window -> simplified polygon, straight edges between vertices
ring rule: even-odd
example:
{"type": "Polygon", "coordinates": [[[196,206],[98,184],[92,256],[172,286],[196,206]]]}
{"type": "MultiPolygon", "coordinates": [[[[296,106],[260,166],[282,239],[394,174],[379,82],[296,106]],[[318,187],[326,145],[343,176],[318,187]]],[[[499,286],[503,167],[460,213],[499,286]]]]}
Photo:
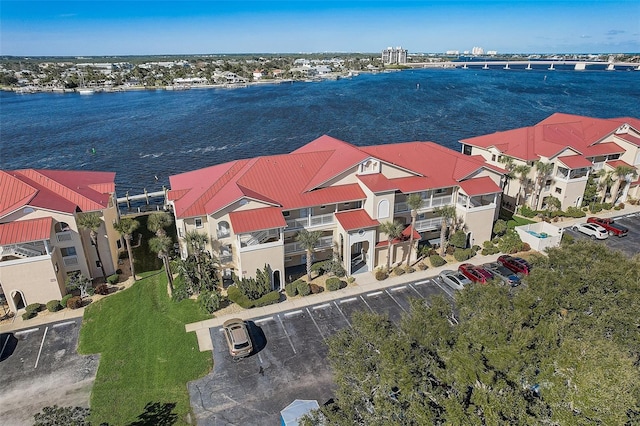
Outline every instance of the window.
{"type": "Polygon", "coordinates": [[[446,192],[446,189],[440,188],[441,189],[436,189],[435,192],[435,194],[441,194],[446,192]]]}
{"type": "Polygon", "coordinates": [[[545,186],[544,190],[549,192],[550,188],[552,181],[553,180],[549,179],[545,182],[545,186]]]}
{"type": "Polygon", "coordinates": [[[325,205],[321,205],[320,208],[321,209],[323,210],[327,207],[325,205]]]}
{"type": "Polygon", "coordinates": [[[389,212],[390,208],[389,207],[389,201],[385,199],[384,199],[379,202],[378,207],[377,217],[378,219],[383,218],[388,218],[389,216],[389,212]]]}
{"type": "Polygon", "coordinates": [[[463,154],[468,155],[472,155],[472,147],[469,145],[463,145],[463,154]]]}
{"type": "Polygon", "coordinates": [[[283,211],[283,215],[284,217],[288,217],[290,216],[290,212],[288,211],[283,211]]]}
{"type": "Polygon", "coordinates": [[[562,189],[558,187],[555,188],[555,193],[560,194],[562,193],[562,189]]]}
{"type": "Polygon", "coordinates": [[[122,248],[122,244],[120,239],[116,240],[116,243],[117,249],[121,249],[122,248]]]}
{"type": "Polygon", "coordinates": [[[492,161],[496,162],[494,161],[496,161],[496,156],[497,155],[493,154],[491,160],[492,161]]]}
{"type": "Polygon", "coordinates": [[[195,224],[196,228],[202,228],[203,226],[202,219],[200,218],[196,218],[195,220],[195,224]]]}
{"type": "Polygon", "coordinates": [[[63,257],[74,256],[78,255],[77,254],[75,247],[69,247],[65,248],[61,248],[61,253],[63,257]]]}
{"type": "Polygon", "coordinates": [[[100,268],[102,266],[100,261],[96,261],[96,267],[100,268]]]}

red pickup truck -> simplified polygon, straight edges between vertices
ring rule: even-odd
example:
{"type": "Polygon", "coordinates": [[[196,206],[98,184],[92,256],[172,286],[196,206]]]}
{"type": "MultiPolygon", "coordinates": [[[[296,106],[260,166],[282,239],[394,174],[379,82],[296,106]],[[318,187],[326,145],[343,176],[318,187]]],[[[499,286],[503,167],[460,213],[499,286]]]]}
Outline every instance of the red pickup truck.
{"type": "Polygon", "coordinates": [[[596,224],[601,226],[607,230],[611,236],[614,235],[621,237],[628,235],[628,230],[626,227],[616,224],[614,220],[609,218],[603,218],[591,217],[587,219],[587,222],[596,224]]]}

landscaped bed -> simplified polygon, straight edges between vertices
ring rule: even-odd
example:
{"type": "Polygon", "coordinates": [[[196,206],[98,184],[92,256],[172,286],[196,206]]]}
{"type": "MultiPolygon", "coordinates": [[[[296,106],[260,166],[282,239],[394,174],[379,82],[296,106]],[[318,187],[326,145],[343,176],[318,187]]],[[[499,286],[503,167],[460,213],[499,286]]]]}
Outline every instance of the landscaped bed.
{"type": "Polygon", "coordinates": [[[93,304],[86,309],[80,335],[79,352],[84,354],[101,353],[100,365],[91,395],[91,423],[98,424],[104,421],[114,425],[127,424],[145,419],[146,421],[175,419],[177,424],[187,424],[190,407],[187,382],[206,375],[212,368],[212,356],[210,352],[199,352],[196,335],[185,332],[185,324],[209,318],[200,311],[194,300],[187,299],[177,303],[171,301],[166,293],[166,276],[162,271],[140,274],[141,279],[130,288],[93,304]]]}

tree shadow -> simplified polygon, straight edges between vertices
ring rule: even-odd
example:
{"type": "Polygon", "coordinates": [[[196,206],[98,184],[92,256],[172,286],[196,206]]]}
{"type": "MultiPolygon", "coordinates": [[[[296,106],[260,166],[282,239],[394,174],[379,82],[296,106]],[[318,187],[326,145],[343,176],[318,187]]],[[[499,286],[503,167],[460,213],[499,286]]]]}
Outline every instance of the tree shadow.
{"type": "Polygon", "coordinates": [[[170,426],[175,424],[178,420],[178,415],[172,411],[176,408],[176,403],[150,402],[146,404],[144,412],[139,415],[137,420],[129,424],[128,426],[170,426]]]}

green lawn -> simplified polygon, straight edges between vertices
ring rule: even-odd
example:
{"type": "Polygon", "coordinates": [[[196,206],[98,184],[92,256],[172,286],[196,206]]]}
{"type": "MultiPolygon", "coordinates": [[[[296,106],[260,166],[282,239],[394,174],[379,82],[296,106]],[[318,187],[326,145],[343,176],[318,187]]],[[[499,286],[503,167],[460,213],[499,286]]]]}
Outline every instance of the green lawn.
{"type": "Polygon", "coordinates": [[[86,310],[80,335],[79,352],[85,354],[100,353],[101,357],[96,379],[91,396],[91,420],[94,425],[104,422],[114,425],[125,425],[136,421],[142,424],[175,424],[161,422],[175,419],[177,424],[186,424],[185,419],[190,410],[187,382],[206,375],[212,368],[212,352],[199,352],[195,333],[185,333],[185,324],[210,317],[201,313],[193,300],[185,300],[179,303],[170,301],[166,292],[166,277],[162,270],[149,273],[140,274],[143,278],[128,289],[89,306],[86,310]]]}
{"type": "Polygon", "coordinates": [[[507,221],[507,226],[509,229],[513,229],[514,227],[533,223],[537,223],[535,221],[519,216],[514,215],[511,219],[507,221]]]}

